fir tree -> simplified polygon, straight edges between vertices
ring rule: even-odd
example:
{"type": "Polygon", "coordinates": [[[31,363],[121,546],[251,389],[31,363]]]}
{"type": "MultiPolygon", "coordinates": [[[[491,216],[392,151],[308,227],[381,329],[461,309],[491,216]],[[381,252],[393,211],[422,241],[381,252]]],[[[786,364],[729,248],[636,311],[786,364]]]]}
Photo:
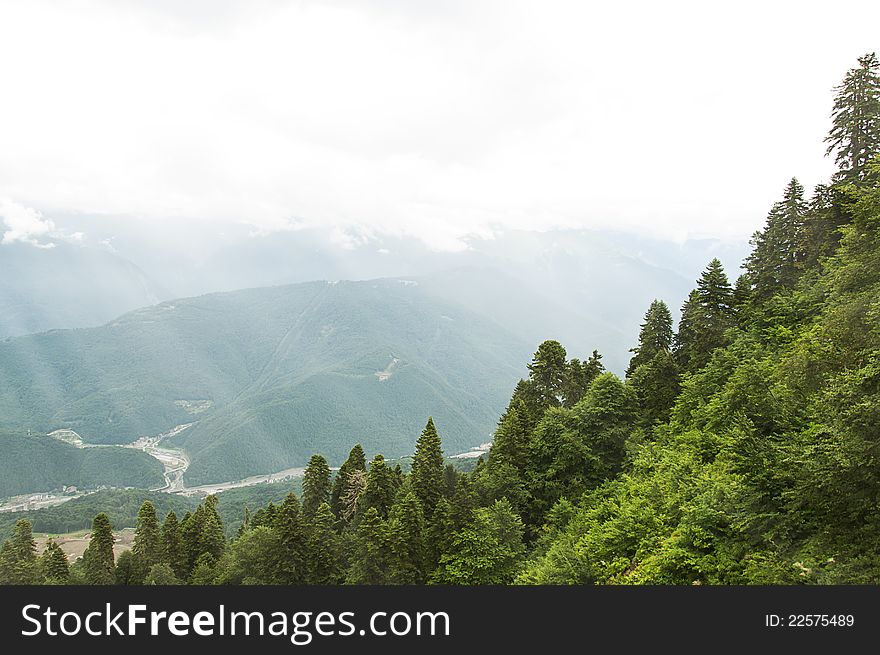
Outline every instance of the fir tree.
{"type": "Polygon", "coordinates": [[[393,470],[388,467],[383,456],[378,453],[371,462],[360,509],[363,511],[370,507],[374,507],[382,518],[386,518],[394,500],[397,486],[393,470]]]}
{"type": "Polygon", "coordinates": [[[138,558],[133,554],[131,550],[125,550],[117,559],[115,569],[115,585],[136,585],[141,584],[146,576],[146,574],[139,571],[139,565],[138,558]]]}
{"type": "Polygon", "coordinates": [[[323,503],[329,503],[331,499],[331,487],[330,469],[326,459],[318,453],[311,457],[305,470],[302,485],[303,496],[302,503],[303,514],[310,517],[314,515],[319,505],[323,503]]]}
{"type": "Polygon", "coordinates": [[[366,471],[366,458],[363,449],[360,444],[356,444],[350,452],[347,459],[342,465],[336,475],[333,484],[331,496],[331,509],[338,518],[342,519],[342,498],[346,493],[348,487],[349,477],[353,471],[366,471]]]}
{"type": "Polygon", "coordinates": [[[133,574],[134,584],[140,584],[154,564],[159,563],[162,557],[162,539],[161,531],[153,504],[149,501],[145,501],[142,505],[137,516],[134,540],[132,551],[135,569],[133,574]]]}
{"type": "Polygon", "coordinates": [[[19,585],[37,584],[39,572],[36,551],[36,544],[32,534],[32,524],[27,519],[18,519],[15,524],[11,538],[5,541],[0,552],[0,584],[19,585]]]}
{"type": "Polygon", "coordinates": [[[431,572],[435,569],[442,555],[450,550],[455,527],[452,516],[452,507],[450,501],[442,497],[438,502],[432,515],[427,523],[426,532],[426,553],[427,571],[431,572]]]}
{"type": "Polygon", "coordinates": [[[628,378],[636,368],[651,361],[658,353],[671,351],[673,339],[672,317],[668,307],[665,302],[655,299],[651,304],[646,314],[640,330],[638,346],[630,351],[635,354],[630,361],[626,374],[628,378]]]}
{"type": "Polygon", "coordinates": [[[162,557],[162,561],[169,566],[177,578],[182,578],[186,570],[186,562],[180,538],[180,528],[176,514],[171,510],[166,516],[161,529],[162,557]]]}
{"type": "Polygon", "coordinates": [[[347,581],[352,584],[383,584],[387,581],[390,558],[389,536],[387,523],[379,515],[375,508],[370,508],[364,513],[363,517],[356,530],[355,537],[355,546],[347,581]]]}
{"type": "Polygon", "coordinates": [[[558,341],[549,340],[541,343],[528,367],[530,373],[531,391],[534,395],[536,402],[539,408],[555,407],[560,405],[566,372],[566,351],[558,341]]]}
{"type": "Polygon", "coordinates": [[[327,503],[322,503],[317,509],[307,527],[306,554],[305,560],[306,584],[326,585],[339,583],[341,574],[340,548],[339,537],[334,528],[335,519],[327,503]]]}
{"type": "Polygon", "coordinates": [[[431,515],[440,497],[444,495],[444,460],[442,450],[441,440],[435,428],[432,418],[429,418],[425,428],[417,441],[412,463],[411,477],[413,489],[420,502],[426,514],[431,515]]]}
{"type": "Polygon", "coordinates": [[[780,289],[793,287],[799,277],[805,257],[804,248],[804,231],[807,212],[807,206],[803,197],[804,189],[794,177],[785,189],[782,201],[775,203],[768,216],[764,230],[755,233],[751,241],[753,250],[746,262],[748,277],[755,297],[762,300],[770,297],[780,289]]]}
{"type": "Polygon", "coordinates": [[[716,258],[712,260],[698,281],[697,289],[692,292],[682,308],[682,314],[674,346],[677,365],[684,372],[693,372],[705,366],[714,350],[728,344],[726,331],[735,324],[735,316],[733,292],[720,261],[716,258]]]}
{"type": "Polygon", "coordinates": [[[294,493],[289,493],[276,514],[275,528],[279,536],[280,546],[278,554],[277,581],[282,584],[304,584],[307,578],[305,565],[308,547],[306,529],[299,502],[294,493]]]}
{"type": "MultiPolygon", "coordinates": [[[[391,559],[390,571],[392,580],[398,584],[423,584],[426,576],[426,555],[424,511],[416,495],[411,491],[393,506],[388,524],[391,559]]],[[[438,503],[445,499],[441,496],[438,503]]]]}
{"type": "Polygon", "coordinates": [[[40,568],[43,577],[46,584],[67,584],[70,579],[70,570],[68,558],[58,544],[54,540],[49,539],[46,545],[46,549],[40,558],[40,568]]]}
{"type": "Polygon", "coordinates": [[[113,547],[115,541],[110,521],[106,514],[102,512],[97,515],[93,521],[90,542],[83,555],[84,576],[86,584],[97,585],[109,585],[115,583],[115,565],[113,547]]]}
{"type": "Polygon", "coordinates": [[[595,349],[590,358],[583,362],[575,358],[569,361],[566,366],[566,370],[561,390],[562,402],[563,407],[572,407],[583,397],[592,382],[605,369],[601,362],[601,356],[595,349]]]}
{"type": "Polygon", "coordinates": [[[837,87],[832,115],[834,125],[825,140],[828,145],[826,154],[835,154],[835,160],[840,169],[836,177],[837,181],[854,182],[865,180],[869,172],[869,163],[880,151],[880,64],[874,52],[858,58],[859,67],[848,71],[842,83],[837,87]]]}

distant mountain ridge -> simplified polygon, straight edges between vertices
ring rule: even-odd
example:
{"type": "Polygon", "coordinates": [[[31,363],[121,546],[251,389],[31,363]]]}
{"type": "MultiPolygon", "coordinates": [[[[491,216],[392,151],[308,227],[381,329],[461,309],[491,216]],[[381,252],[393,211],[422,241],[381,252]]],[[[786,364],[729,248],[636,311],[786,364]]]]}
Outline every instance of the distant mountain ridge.
{"type": "Polygon", "coordinates": [[[60,241],[51,243],[52,248],[37,248],[29,244],[0,244],[0,338],[63,328],[87,327],[101,324],[129,310],[158,302],[165,292],[132,262],[108,252],[60,241]]]}

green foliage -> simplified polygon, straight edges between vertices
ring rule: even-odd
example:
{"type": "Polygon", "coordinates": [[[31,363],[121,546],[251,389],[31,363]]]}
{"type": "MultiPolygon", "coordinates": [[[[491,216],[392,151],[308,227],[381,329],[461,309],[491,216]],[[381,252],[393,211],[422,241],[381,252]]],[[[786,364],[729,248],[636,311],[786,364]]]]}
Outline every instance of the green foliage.
{"type": "Polygon", "coordinates": [[[734,324],[734,298],[732,289],[720,261],[716,258],[711,261],[698,281],[696,290],[692,291],[682,308],[679,330],[675,337],[674,349],[679,369],[685,372],[693,372],[705,366],[714,350],[728,344],[726,333],[734,324]]]}
{"type": "Polygon", "coordinates": [[[305,515],[310,516],[314,515],[321,503],[330,503],[331,493],[330,467],[322,455],[316,454],[311,457],[305,471],[302,485],[303,493],[303,511],[305,515]]]}
{"type": "Polygon", "coordinates": [[[441,441],[434,425],[433,420],[430,416],[422,433],[416,443],[416,448],[412,463],[412,471],[411,476],[413,489],[420,502],[425,513],[431,514],[440,498],[444,495],[444,462],[441,441]]]}
{"type": "Polygon", "coordinates": [[[859,67],[848,71],[842,83],[837,87],[833,111],[833,126],[825,140],[828,144],[827,154],[835,153],[835,160],[839,167],[837,180],[846,182],[861,181],[868,177],[870,160],[880,152],[880,64],[874,52],[858,58],[859,67]]]}
{"type": "Polygon", "coordinates": [[[0,549],[0,584],[28,585],[37,583],[39,578],[39,570],[36,552],[36,544],[33,538],[31,523],[23,518],[16,522],[12,536],[5,541],[0,549]]]}
{"type": "Polygon", "coordinates": [[[631,351],[635,354],[630,361],[626,374],[629,378],[633,371],[639,366],[650,363],[659,353],[670,352],[673,343],[672,317],[668,307],[665,302],[655,299],[651,304],[646,314],[639,333],[639,345],[631,351]]]}
{"type": "Polygon", "coordinates": [[[170,566],[164,563],[153,565],[147,574],[144,581],[144,585],[161,585],[165,586],[182,584],[170,566]]]}
{"type": "Polygon", "coordinates": [[[85,583],[93,585],[104,585],[115,584],[115,565],[113,548],[114,538],[110,521],[106,514],[102,512],[95,517],[92,527],[90,542],[83,555],[83,563],[85,583]]]}
{"type": "Polygon", "coordinates": [[[346,494],[348,490],[351,474],[355,471],[366,471],[366,457],[361,444],[356,444],[351,450],[346,460],[341,466],[334,479],[331,497],[331,510],[341,521],[343,518],[343,498],[346,494]]]}
{"type": "Polygon", "coordinates": [[[45,584],[67,584],[70,580],[70,569],[68,560],[66,555],[55,541],[50,539],[46,544],[46,548],[40,558],[39,563],[40,576],[44,581],[45,584]]]}
{"type": "Polygon", "coordinates": [[[470,585],[509,584],[513,579],[525,551],[522,541],[523,535],[523,523],[506,500],[502,499],[489,506],[477,511],[474,522],[453,536],[451,551],[441,557],[439,566],[432,579],[434,583],[443,584],[470,585]]]}
{"type": "Polygon", "coordinates": [[[371,461],[360,511],[364,511],[371,507],[375,508],[381,517],[386,518],[394,501],[397,490],[397,480],[393,470],[388,467],[383,456],[379,454],[371,461]]]}
{"type": "Polygon", "coordinates": [[[528,367],[530,373],[529,378],[531,385],[530,389],[538,406],[542,408],[555,407],[561,405],[561,398],[566,377],[566,351],[558,341],[547,340],[540,345],[528,367]]]}
{"type": "Polygon", "coordinates": [[[149,501],[145,501],[141,507],[138,514],[132,552],[135,562],[134,584],[141,583],[154,564],[160,563],[163,553],[163,547],[161,529],[156,514],[155,508],[149,501]]]}

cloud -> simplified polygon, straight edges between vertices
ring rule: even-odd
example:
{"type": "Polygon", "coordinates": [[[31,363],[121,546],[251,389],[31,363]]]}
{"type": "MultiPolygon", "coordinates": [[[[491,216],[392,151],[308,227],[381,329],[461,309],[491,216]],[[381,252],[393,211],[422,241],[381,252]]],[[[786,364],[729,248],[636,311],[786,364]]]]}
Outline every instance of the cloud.
{"type": "Polygon", "coordinates": [[[237,221],[251,225],[255,234],[316,226],[338,228],[342,244],[354,244],[352,235],[377,232],[416,237],[436,249],[460,250],[469,234],[490,235],[498,228],[613,227],[679,237],[684,234],[751,235],[793,174],[808,186],[827,179],[833,164],[822,155],[832,88],[862,52],[878,49],[879,4],[864,1],[834,12],[802,3],[744,2],[734,11],[701,3],[472,2],[416,3],[399,0],[259,2],[201,0],[197,3],[87,0],[70,5],[36,0],[0,4],[0,60],[18,62],[5,71],[4,84],[14,101],[0,103],[0,193],[43,211],[149,217],[173,240],[181,221],[237,221]]]}
{"type": "Polygon", "coordinates": [[[38,211],[14,202],[7,198],[0,198],[0,218],[6,227],[0,243],[6,245],[18,242],[30,244],[42,248],[53,248],[55,243],[40,243],[39,238],[52,235],[55,231],[55,224],[50,220],[44,218],[38,211]]]}

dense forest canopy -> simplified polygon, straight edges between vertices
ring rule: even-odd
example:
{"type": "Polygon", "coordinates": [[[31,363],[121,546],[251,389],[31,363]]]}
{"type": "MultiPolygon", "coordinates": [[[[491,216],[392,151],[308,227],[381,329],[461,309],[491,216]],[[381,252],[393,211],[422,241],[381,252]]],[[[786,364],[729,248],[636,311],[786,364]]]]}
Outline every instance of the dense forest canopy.
{"type": "Polygon", "coordinates": [[[235,539],[226,539],[216,497],[210,496],[191,511],[159,517],[150,501],[139,509],[133,550],[114,560],[112,527],[106,513],[94,518],[90,547],[72,566],[53,542],[38,558],[29,520],[20,519],[0,552],[0,577],[4,583],[234,584],[255,583],[310,584],[575,584],[721,584],[880,583],[880,130],[880,66],[874,54],[863,56],[837,87],[828,150],[839,166],[838,175],[810,195],[792,178],[755,236],[744,274],[732,281],[719,260],[710,261],[684,306],[676,332],[668,308],[659,298],[648,308],[625,380],[605,371],[598,352],[584,362],[568,358],[562,343],[542,342],[499,421],[489,455],[467,474],[445,465],[440,434],[430,418],[422,432],[408,473],[356,445],[334,478],[323,456],[315,454],[306,470],[302,493],[245,513],[235,539]]]}

